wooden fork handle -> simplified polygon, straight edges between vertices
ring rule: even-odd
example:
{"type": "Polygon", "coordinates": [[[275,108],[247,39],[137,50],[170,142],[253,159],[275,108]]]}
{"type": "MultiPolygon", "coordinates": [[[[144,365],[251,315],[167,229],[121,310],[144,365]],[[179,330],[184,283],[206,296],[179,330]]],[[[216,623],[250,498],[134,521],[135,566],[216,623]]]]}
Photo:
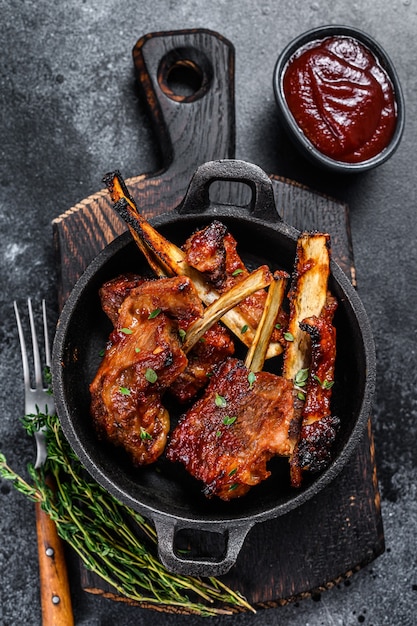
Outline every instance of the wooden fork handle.
{"type": "Polygon", "coordinates": [[[47,513],[43,511],[38,503],[36,503],[36,522],[38,546],[42,616],[42,626],[73,626],[74,624],[69,584],[64,552],[64,545],[57,532],[56,526],[47,513]]]}

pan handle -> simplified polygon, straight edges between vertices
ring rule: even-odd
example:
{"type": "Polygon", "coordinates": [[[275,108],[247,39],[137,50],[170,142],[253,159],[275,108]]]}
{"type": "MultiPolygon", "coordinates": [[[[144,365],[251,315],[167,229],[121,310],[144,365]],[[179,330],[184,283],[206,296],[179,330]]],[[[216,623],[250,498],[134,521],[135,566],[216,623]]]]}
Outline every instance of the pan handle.
{"type": "Polygon", "coordinates": [[[243,183],[250,187],[252,193],[250,201],[246,208],[253,216],[270,221],[281,220],[276,207],[272,183],[266,173],[259,167],[243,160],[223,159],[204,163],[195,172],[191,180],[185,197],[178,209],[178,214],[187,214],[200,213],[208,209],[210,205],[210,199],[209,190],[212,183],[219,181],[243,183]]]}
{"type": "Polygon", "coordinates": [[[228,527],[225,532],[226,546],[225,554],[221,559],[217,561],[206,559],[201,559],[185,558],[176,554],[174,544],[175,536],[178,531],[193,527],[192,525],[182,524],[174,520],[163,518],[154,519],[158,540],[158,553],[161,561],[167,569],[178,574],[190,576],[219,576],[225,574],[235,563],[248,532],[254,523],[249,523],[245,525],[233,526],[228,527]]]}

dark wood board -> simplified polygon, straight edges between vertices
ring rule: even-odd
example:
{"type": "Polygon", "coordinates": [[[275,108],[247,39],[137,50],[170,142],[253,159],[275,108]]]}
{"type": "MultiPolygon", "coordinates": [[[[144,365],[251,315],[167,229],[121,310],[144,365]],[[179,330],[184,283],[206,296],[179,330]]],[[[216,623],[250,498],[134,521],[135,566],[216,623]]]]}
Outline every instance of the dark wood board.
{"type": "MultiPolygon", "coordinates": [[[[368,430],[352,459],[336,480],[314,499],[284,517],[256,525],[249,533],[236,564],[222,580],[240,592],[255,606],[276,606],[331,586],[372,560],[385,550],[371,425],[370,421],[368,430]]],[[[128,180],[127,184],[143,214],[149,218],[174,209],[183,197],[191,177],[197,166],[205,161],[234,156],[234,46],[217,34],[202,30],[147,35],[139,41],[133,52],[138,77],[166,163],[166,169],[154,175],[142,175],[128,180]],[[181,96],[171,93],[165,77],[160,73],[164,68],[169,73],[170,63],[183,67],[185,49],[191,56],[191,63],[202,63],[201,89],[192,96],[181,96]]],[[[78,277],[98,252],[125,229],[125,225],[113,211],[106,191],[102,190],[81,202],[56,219],[53,224],[54,240],[59,273],[58,277],[59,303],[61,308],[78,277]]],[[[293,182],[271,175],[278,212],[285,221],[300,229],[328,231],[332,238],[333,255],[355,284],[355,276],[347,206],[293,182]]],[[[81,584],[85,590],[119,600],[124,599],[99,578],[81,568],[81,584]]],[[[245,202],[245,190],[225,183],[218,193],[221,200],[240,205],[245,202]]]]}

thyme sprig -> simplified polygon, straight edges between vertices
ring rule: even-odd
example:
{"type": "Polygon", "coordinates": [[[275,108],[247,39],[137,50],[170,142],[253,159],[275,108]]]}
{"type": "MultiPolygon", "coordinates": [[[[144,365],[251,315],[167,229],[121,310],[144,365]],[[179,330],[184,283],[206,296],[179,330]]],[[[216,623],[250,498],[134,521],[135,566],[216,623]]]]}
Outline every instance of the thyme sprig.
{"type": "Polygon", "coordinates": [[[254,610],[242,596],[214,577],[203,579],[171,574],[156,557],[156,533],[152,525],[138,513],[117,500],[90,478],[64,437],[57,416],[40,413],[27,416],[22,420],[27,433],[31,435],[39,428],[45,426],[48,457],[45,466],[40,470],[35,470],[32,464],[28,466],[28,472],[32,485],[10,468],[4,454],[0,454],[0,475],[3,479],[10,480],[18,491],[33,501],[39,501],[41,506],[56,523],[58,534],[71,546],[88,569],[94,572],[124,596],[141,604],[175,608],[186,613],[208,616],[254,610]],[[51,490],[44,479],[47,474],[53,474],[57,489],[51,490]]]}

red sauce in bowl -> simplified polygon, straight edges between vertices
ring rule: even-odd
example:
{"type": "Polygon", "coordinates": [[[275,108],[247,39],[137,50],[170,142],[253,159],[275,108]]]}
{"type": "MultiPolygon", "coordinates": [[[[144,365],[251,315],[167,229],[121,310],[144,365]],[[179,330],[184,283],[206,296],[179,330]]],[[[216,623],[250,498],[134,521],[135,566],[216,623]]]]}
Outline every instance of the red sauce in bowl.
{"type": "Polygon", "coordinates": [[[390,78],[371,51],[356,39],[346,36],[331,36],[319,41],[310,42],[295,53],[288,63],[283,75],[283,90],[289,109],[303,133],[321,153],[336,160],[348,163],[356,163],[368,160],[381,152],[389,143],[395,130],[397,117],[395,94],[390,78]]]}

